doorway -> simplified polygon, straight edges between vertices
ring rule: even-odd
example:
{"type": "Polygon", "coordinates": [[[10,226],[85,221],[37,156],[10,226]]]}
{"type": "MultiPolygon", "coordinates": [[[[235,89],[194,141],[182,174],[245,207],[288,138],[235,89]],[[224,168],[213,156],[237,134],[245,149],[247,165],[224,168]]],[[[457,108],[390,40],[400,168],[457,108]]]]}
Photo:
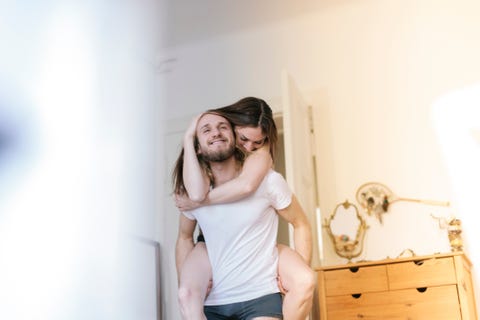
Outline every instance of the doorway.
{"type": "MultiPolygon", "coordinates": [[[[283,127],[283,115],[279,113],[274,115],[274,120],[277,127],[278,137],[277,146],[275,156],[274,170],[280,173],[286,179],[285,154],[284,142],[283,127]]],[[[278,231],[277,238],[277,243],[283,244],[290,247],[289,238],[289,227],[288,223],[283,219],[279,219],[278,231]]]]}

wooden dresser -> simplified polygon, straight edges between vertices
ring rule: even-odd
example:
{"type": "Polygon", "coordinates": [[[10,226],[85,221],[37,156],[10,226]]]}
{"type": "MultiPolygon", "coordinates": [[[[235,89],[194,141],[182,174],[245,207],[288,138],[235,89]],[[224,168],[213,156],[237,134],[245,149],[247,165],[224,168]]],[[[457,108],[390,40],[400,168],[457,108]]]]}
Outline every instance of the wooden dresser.
{"type": "Polygon", "coordinates": [[[420,256],[356,263],[318,268],[318,283],[320,314],[321,320],[376,319],[408,319],[437,320],[441,319],[450,320],[460,319],[467,320],[477,320],[477,315],[471,273],[471,264],[468,258],[462,253],[451,253],[426,256],[420,256]]]}

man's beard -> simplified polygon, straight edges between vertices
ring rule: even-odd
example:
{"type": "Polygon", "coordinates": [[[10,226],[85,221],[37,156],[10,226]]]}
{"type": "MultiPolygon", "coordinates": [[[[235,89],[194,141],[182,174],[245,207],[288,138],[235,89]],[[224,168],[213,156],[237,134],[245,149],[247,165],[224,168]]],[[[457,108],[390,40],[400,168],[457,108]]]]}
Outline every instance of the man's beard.
{"type": "Polygon", "coordinates": [[[202,150],[200,155],[205,161],[210,162],[221,162],[226,160],[233,156],[233,155],[235,151],[235,146],[234,144],[230,144],[226,149],[213,151],[211,150],[202,150]]]}

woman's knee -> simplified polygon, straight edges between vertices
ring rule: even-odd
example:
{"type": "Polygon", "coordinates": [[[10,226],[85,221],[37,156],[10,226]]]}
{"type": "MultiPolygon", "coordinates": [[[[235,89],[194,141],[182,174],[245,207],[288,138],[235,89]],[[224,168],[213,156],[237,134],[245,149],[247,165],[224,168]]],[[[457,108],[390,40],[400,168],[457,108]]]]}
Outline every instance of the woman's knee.
{"type": "Polygon", "coordinates": [[[293,288],[296,292],[302,293],[307,296],[313,295],[314,290],[316,285],[316,274],[313,270],[309,268],[305,268],[300,272],[297,273],[291,285],[295,288],[293,288]]]}
{"type": "Polygon", "coordinates": [[[178,289],[178,300],[181,306],[182,306],[187,302],[189,301],[192,294],[191,290],[189,288],[181,287],[179,288],[178,289]]]}
{"type": "Polygon", "coordinates": [[[178,296],[179,306],[180,312],[182,316],[182,319],[206,319],[203,310],[203,299],[201,294],[199,290],[192,290],[192,288],[184,287],[180,287],[178,290],[178,296]]]}
{"type": "Polygon", "coordinates": [[[178,299],[179,303],[182,308],[188,307],[190,304],[194,303],[196,299],[200,299],[200,292],[199,292],[188,287],[180,287],[178,290],[178,299]]]}

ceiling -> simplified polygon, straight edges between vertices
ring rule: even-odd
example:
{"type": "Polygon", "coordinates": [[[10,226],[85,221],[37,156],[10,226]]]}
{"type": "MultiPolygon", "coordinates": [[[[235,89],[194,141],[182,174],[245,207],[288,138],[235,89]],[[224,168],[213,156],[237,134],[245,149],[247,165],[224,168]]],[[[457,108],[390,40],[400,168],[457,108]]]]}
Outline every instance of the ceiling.
{"type": "Polygon", "coordinates": [[[164,0],[164,9],[165,29],[163,47],[174,47],[223,35],[274,23],[281,20],[287,19],[322,8],[329,4],[341,2],[341,0],[230,0],[164,0]]]}

